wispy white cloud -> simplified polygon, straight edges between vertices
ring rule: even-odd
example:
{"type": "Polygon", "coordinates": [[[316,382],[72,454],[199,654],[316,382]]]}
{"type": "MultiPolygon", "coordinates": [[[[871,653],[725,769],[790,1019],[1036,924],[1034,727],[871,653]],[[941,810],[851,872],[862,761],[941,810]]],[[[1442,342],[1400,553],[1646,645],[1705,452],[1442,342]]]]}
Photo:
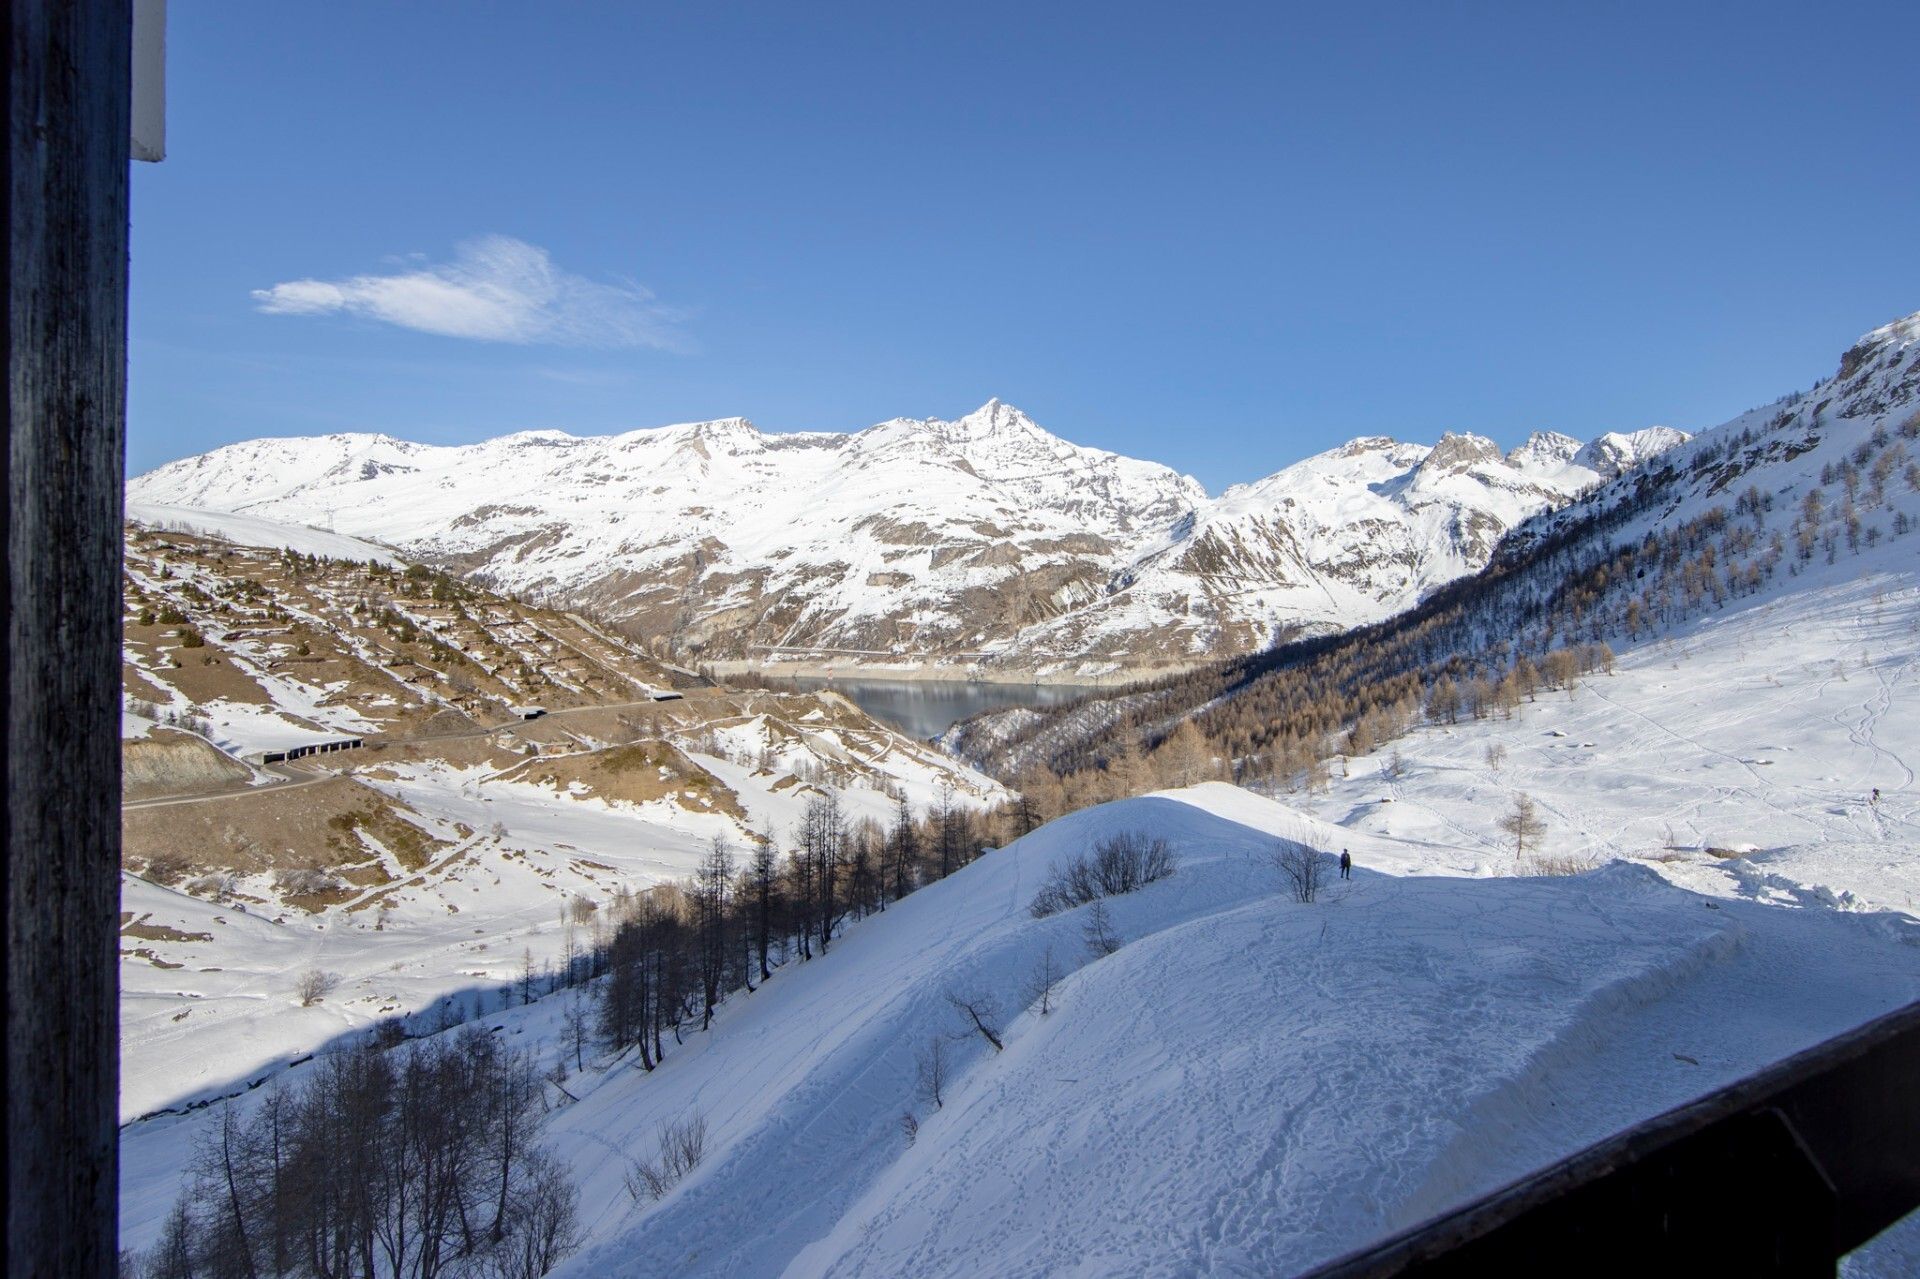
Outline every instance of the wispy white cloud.
{"type": "Polygon", "coordinates": [[[424,332],[483,341],[586,347],[645,347],[666,350],[686,350],[681,312],[658,302],[650,291],[632,282],[601,283],[558,269],[545,249],[508,236],[490,235],[458,245],[452,262],[413,268],[386,275],[361,275],[338,281],[300,279],[252,291],[259,311],[277,315],[352,314],[424,332]]]}

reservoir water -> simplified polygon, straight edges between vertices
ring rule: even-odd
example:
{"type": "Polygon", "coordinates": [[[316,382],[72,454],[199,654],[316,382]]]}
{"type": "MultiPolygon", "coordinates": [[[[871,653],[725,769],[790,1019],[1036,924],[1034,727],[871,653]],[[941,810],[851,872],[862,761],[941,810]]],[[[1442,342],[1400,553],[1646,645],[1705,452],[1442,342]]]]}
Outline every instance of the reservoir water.
{"type": "Polygon", "coordinates": [[[829,689],[849,698],[875,719],[911,737],[924,740],[939,735],[958,720],[982,711],[1017,706],[1036,707],[1065,703],[1095,691],[1087,686],[1050,684],[1005,684],[950,680],[902,680],[878,678],[791,677],[768,681],[778,686],[807,690],[829,689]]]}

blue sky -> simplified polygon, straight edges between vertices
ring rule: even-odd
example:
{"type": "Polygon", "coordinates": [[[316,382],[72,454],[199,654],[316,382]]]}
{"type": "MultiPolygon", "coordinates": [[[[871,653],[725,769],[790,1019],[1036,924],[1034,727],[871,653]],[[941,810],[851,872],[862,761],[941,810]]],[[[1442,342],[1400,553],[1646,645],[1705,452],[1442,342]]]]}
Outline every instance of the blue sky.
{"type": "Polygon", "coordinates": [[[372,430],[444,444],[544,426],[588,434],[739,414],[770,430],[855,428],[893,416],[956,416],[997,395],[1068,438],[1174,464],[1217,491],[1364,432],[1426,440],[1462,428],[1514,443],[1539,426],[1581,436],[1661,422],[1698,429],[1827,374],[1854,335],[1920,306],[1920,167],[1912,163],[1920,5],[1215,5],[371,4],[321,5],[178,3],[169,12],[169,159],[134,172],[129,470],[253,436],[372,430]]]}

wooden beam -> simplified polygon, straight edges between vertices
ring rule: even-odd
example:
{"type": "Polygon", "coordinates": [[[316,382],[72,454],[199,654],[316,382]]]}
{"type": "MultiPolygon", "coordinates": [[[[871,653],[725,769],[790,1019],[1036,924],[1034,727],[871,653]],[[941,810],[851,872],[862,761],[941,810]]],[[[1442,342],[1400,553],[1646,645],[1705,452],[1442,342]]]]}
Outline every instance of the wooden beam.
{"type": "Polygon", "coordinates": [[[1599,1275],[1718,1274],[1765,1276],[1834,1275],[1836,1259],[1858,1248],[1920,1204],[1920,1002],[1814,1046],[1733,1084],[1646,1121],[1458,1209],[1315,1270],[1302,1279],[1450,1279],[1509,1274],[1599,1275]]]}
{"type": "Polygon", "coordinates": [[[5,736],[8,788],[5,859],[6,1273],[11,1276],[111,1277],[116,1269],[117,974],[120,583],[127,289],[131,14],[127,0],[9,0],[6,355],[8,370],[5,736]]]}

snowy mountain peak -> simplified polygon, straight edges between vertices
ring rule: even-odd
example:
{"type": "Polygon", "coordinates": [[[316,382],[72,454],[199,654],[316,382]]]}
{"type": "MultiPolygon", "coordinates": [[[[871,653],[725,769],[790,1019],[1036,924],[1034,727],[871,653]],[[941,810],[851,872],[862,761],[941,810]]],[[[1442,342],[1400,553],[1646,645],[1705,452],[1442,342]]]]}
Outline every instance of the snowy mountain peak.
{"type": "Polygon", "coordinates": [[[997,397],[990,397],[988,401],[972,412],[963,416],[959,421],[966,422],[984,421],[989,424],[989,429],[996,429],[1002,426],[1033,425],[1032,420],[1017,407],[1006,404],[997,397]]]}
{"type": "Polygon", "coordinates": [[[745,417],[729,417],[668,428],[675,446],[681,448],[692,447],[704,453],[711,447],[732,455],[761,453],[767,448],[768,438],[745,417]]]}
{"type": "Polygon", "coordinates": [[[1508,465],[1521,469],[1561,467],[1572,462],[1582,447],[1581,442],[1558,432],[1541,430],[1533,432],[1527,440],[1507,454],[1505,460],[1508,465]]]}
{"type": "Polygon", "coordinates": [[[1388,452],[1404,447],[1401,443],[1388,436],[1376,435],[1357,437],[1331,451],[1323,456],[1342,458],[1360,457],[1368,454],[1388,452]]]}
{"type": "Polygon", "coordinates": [[[748,418],[736,416],[691,424],[687,429],[691,433],[711,438],[760,439],[763,435],[748,418]]]}
{"type": "Polygon", "coordinates": [[[1070,444],[1042,428],[1020,409],[994,398],[972,411],[952,421],[930,420],[923,425],[945,440],[956,443],[989,440],[1035,440],[1045,444],[1073,448],[1070,444]]]}
{"type": "Polygon", "coordinates": [[[1857,370],[1886,353],[1898,354],[1920,340],[1920,311],[1870,331],[1857,340],[1843,356],[1837,376],[1840,381],[1847,381],[1857,370]]]}
{"type": "Polygon", "coordinates": [[[1691,437],[1686,433],[1667,426],[1654,426],[1628,433],[1609,432],[1598,437],[1577,451],[1572,459],[1573,463],[1593,471],[1604,480],[1609,480],[1685,442],[1691,437]]]}
{"type": "MultiPolygon", "coordinates": [[[[511,445],[549,446],[579,443],[581,439],[565,431],[554,428],[541,428],[512,433],[499,438],[501,443],[511,445]]],[[[375,437],[383,442],[386,437],[375,437]]]]}
{"type": "Polygon", "coordinates": [[[1491,439],[1470,433],[1445,432],[1419,468],[1423,475],[1442,475],[1463,472],[1478,464],[1501,461],[1501,455],[1497,445],[1491,439]]]}

